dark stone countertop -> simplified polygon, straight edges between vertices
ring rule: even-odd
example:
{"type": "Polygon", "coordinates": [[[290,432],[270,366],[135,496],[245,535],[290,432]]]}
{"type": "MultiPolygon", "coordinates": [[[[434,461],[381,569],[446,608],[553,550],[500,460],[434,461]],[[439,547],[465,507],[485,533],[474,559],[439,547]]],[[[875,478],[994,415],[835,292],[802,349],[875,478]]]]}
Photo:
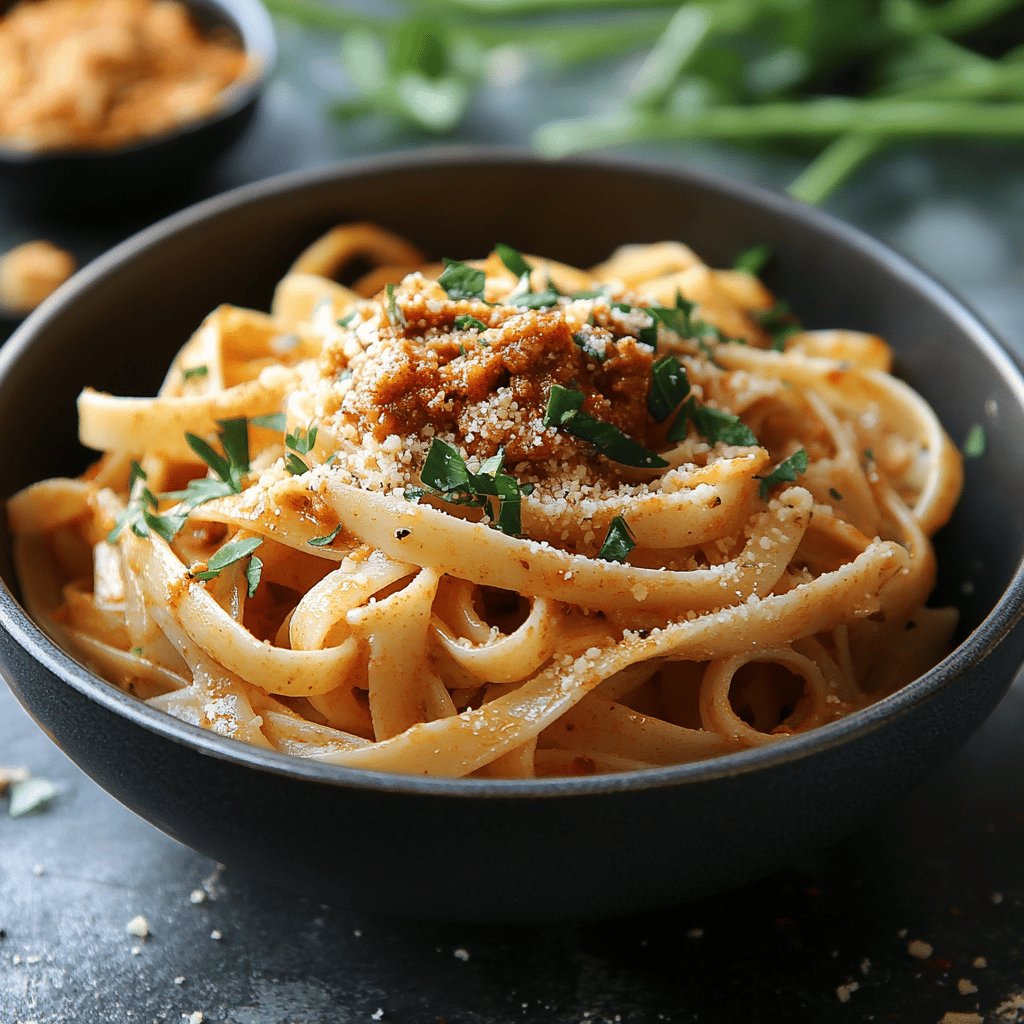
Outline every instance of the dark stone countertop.
{"type": "MultiPolygon", "coordinates": [[[[915,794],[863,832],[778,876],[722,896],[654,915],[600,924],[528,929],[409,924],[312,904],[210,863],[135,818],[81,774],[35,727],[5,689],[0,688],[0,766],[24,765],[59,785],[59,795],[46,810],[18,819],[0,817],[0,1024],[85,1024],[175,1022],[199,1010],[211,1024],[337,1024],[375,1020],[459,1024],[697,1021],[706,1023],[827,1021],[936,1022],[948,1012],[981,1013],[987,1022],[1024,1020],[1024,685],[1020,682],[970,745],[915,794]],[[127,935],[126,925],[137,913],[146,916],[153,935],[144,943],[127,935]],[[914,939],[933,947],[924,960],[907,953],[914,939]],[[202,904],[189,901],[196,888],[208,894],[202,904]]],[[[1024,344],[1024,155],[1018,147],[919,147],[870,168],[830,203],[828,208],[907,253],[958,290],[1023,354],[1024,344]]],[[[313,46],[285,30],[282,67],[252,133],[227,162],[172,205],[279,171],[423,142],[375,124],[338,127],[321,116],[321,101],[338,83],[330,45],[313,46]]],[[[588,86],[577,80],[495,89],[476,106],[457,141],[522,144],[540,116],[571,111],[588,86]]],[[[0,205],[0,249],[32,237],[50,237],[87,259],[165,211],[156,207],[133,219],[46,221],[0,205]]],[[[800,165],[779,154],[693,146],[649,151],[781,189],[800,165]]],[[[609,864],[609,884],[630,866],[609,864]]]]}

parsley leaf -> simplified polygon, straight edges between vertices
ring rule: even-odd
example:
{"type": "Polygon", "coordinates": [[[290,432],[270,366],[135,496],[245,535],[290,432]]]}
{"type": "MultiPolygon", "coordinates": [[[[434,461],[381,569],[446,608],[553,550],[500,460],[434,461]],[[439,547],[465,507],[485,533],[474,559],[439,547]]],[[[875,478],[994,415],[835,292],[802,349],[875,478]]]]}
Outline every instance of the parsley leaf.
{"type": "Polygon", "coordinates": [[[336,322],[339,327],[345,327],[349,326],[357,314],[358,310],[357,309],[353,309],[344,316],[336,320],[336,322]]]}
{"type": "Polygon", "coordinates": [[[407,327],[407,322],[403,312],[397,303],[395,292],[395,285],[392,283],[388,283],[385,288],[386,296],[386,313],[391,326],[403,329],[407,327]]]}
{"type": "Polygon", "coordinates": [[[543,420],[544,425],[556,427],[592,444],[602,455],[621,464],[645,468],[658,468],[668,466],[668,462],[635,441],[612,424],[597,419],[581,411],[584,396],[581,392],[556,385],[552,385],[543,420]]]}
{"type": "Polygon", "coordinates": [[[283,412],[270,414],[253,417],[250,421],[252,425],[275,431],[284,432],[287,424],[286,417],[283,412]]]}
{"type": "Polygon", "coordinates": [[[803,328],[785,300],[779,300],[768,310],[755,311],[752,315],[755,320],[770,337],[773,351],[781,352],[785,350],[787,340],[794,334],[801,332],[803,328]]]}
{"type": "Polygon", "coordinates": [[[759,243],[740,252],[737,256],[733,265],[735,270],[741,271],[756,277],[764,268],[773,255],[771,247],[765,243],[759,243]]]}
{"type": "MultiPolygon", "coordinates": [[[[207,569],[190,575],[195,579],[206,581],[216,578],[224,569],[250,555],[263,543],[262,538],[252,537],[229,542],[219,549],[207,562],[207,569]]],[[[255,587],[250,588],[255,592],[255,587]]]]}
{"type": "Polygon", "coordinates": [[[437,281],[450,297],[454,299],[483,299],[486,279],[484,271],[473,268],[463,263],[446,258],[444,258],[445,269],[437,281]]]}
{"type": "Polygon", "coordinates": [[[771,489],[781,483],[796,481],[797,475],[806,472],[809,464],[809,460],[805,449],[801,448],[780,463],[767,475],[763,477],[757,477],[760,481],[760,495],[762,499],[766,500],[771,489]]]}
{"type": "Polygon", "coordinates": [[[550,287],[542,291],[538,292],[526,290],[510,296],[507,300],[507,304],[517,308],[538,309],[557,305],[558,292],[550,287]]]}
{"type": "Polygon", "coordinates": [[[760,443],[753,432],[735,415],[708,405],[701,405],[691,396],[684,404],[669,430],[668,439],[672,441],[683,440],[687,434],[687,420],[692,421],[698,432],[712,444],[720,442],[737,446],[756,446],[760,443]]]}
{"type": "Polygon", "coordinates": [[[482,463],[477,473],[470,473],[458,449],[439,438],[434,438],[420,475],[424,488],[408,488],[404,495],[407,500],[416,501],[429,493],[449,503],[474,507],[487,510],[493,521],[491,525],[502,532],[514,536],[521,534],[521,497],[532,492],[532,485],[521,485],[511,476],[503,472],[504,454],[503,449],[482,463]],[[492,498],[496,503],[496,515],[492,507],[492,498]]]}
{"type": "Polygon", "coordinates": [[[106,538],[109,543],[115,543],[126,526],[139,537],[148,537],[151,529],[169,543],[184,525],[186,515],[169,513],[161,515],[156,512],[158,501],[146,484],[147,476],[137,461],[132,461],[129,478],[129,500],[125,509],[118,517],[113,527],[106,538]]]}
{"type": "Polygon", "coordinates": [[[648,400],[648,408],[655,420],[660,423],[665,421],[686,397],[689,393],[690,387],[686,371],[675,356],[668,355],[653,363],[651,384],[648,400]]]}
{"type": "Polygon", "coordinates": [[[325,547],[331,544],[338,535],[341,529],[340,522],[331,533],[327,535],[311,538],[306,542],[310,545],[318,547],[325,547]]]}
{"type": "Polygon", "coordinates": [[[205,365],[198,365],[182,369],[182,379],[186,381],[207,377],[209,373],[209,368],[205,365]]]}
{"type": "MultiPolygon", "coordinates": [[[[185,439],[189,446],[213,471],[227,489],[218,488],[218,493],[212,493],[202,499],[203,501],[230,493],[240,493],[242,489],[241,480],[249,470],[248,421],[244,418],[217,420],[220,429],[217,433],[225,455],[219,454],[203,439],[192,433],[185,433],[185,439]]],[[[188,485],[190,491],[197,480],[188,485]]]]}
{"type": "Polygon", "coordinates": [[[468,489],[469,473],[462,456],[454,446],[438,438],[434,438],[421,471],[421,480],[427,487],[442,493],[468,489]]]}
{"type": "Polygon", "coordinates": [[[733,341],[717,327],[694,315],[696,304],[684,298],[678,289],[674,307],[664,307],[654,306],[646,308],[654,320],[682,338],[695,340],[703,354],[709,359],[713,359],[713,353],[708,343],[709,339],[719,343],[733,341]]]}
{"type": "Polygon", "coordinates": [[[964,442],[963,449],[964,456],[968,458],[979,458],[984,455],[986,448],[986,435],[984,427],[980,424],[974,424],[970,429],[964,442]]]}
{"type": "Polygon", "coordinates": [[[529,275],[533,268],[523,257],[518,250],[504,243],[496,243],[495,250],[504,266],[514,275],[518,278],[529,275]]]}
{"type": "Polygon", "coordinates": [[[623,516],[615,516],[610,524],[604,541],[597,557],[602,560],[621,563],[625,560],[636,544],[635,538],[623,516]]]}
{"type": "Polygon", "coordinates": [[[261,580],[263,564],[261,559],[254,554],[251,557],[245,571],[245,576],[247,583],[247,597],[252,598],[255,594],[261,580]]]}
{"type": "Polygon", "coordinates": [[[478,319],[472,316],[463,314],[455,317],[454,324],[454,329],[459,330],[469,330],[484,331],[488,329],[487,325],[478,319]]]}
{"type": "Polygon", "coordinates": [[[315,444],[316,439],[318,432],[318,428],[311,424],[307,431],[302,428],[297,428],[295,432],[287,434],[285,440],[286,446],[298,453],[303,455],[308,454],[315,444]]]}

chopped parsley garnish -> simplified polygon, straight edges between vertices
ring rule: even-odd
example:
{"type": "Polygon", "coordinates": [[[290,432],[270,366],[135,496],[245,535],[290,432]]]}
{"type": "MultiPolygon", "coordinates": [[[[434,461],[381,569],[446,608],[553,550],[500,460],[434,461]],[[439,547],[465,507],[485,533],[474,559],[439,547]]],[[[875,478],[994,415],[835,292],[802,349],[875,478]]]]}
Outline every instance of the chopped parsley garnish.
{"type": "Polygon", "coordinates": [[[610,524],[604,541],[597,557],[602,560],[620,563],[624,561],[636,545],[635,538],[625,520],[622,516],[615,516],[610,524]]]}
{"type": "Polygon", "coordinates": [[[292,450],[285,453],[285,468],[294,475],[300,475],[309,471],[309,465],[299,456],[308,454],[315,444],[318,431],[316,426],[311,425],[307,430],[298,427],[294,433],[288,433],[285,438],[285,445],[292,450]]]}
{"type": "Polygon", "coordinates": [[[388,283],[385,288],[386,300],[386,311],[388,319],[392,327],[403,329],[407,326],[407,321],[400,307],[398,306],[395,294],[395,285],[392,283],[388,283]]]}
{"type": "Polygon", "coordinates": [[[438,279],[440,285],[452,299],[483,299],[486,280],[484,271],[444,257],[445,269],[438,279]]]}
{"type": "Polygon", "coordinates": [[[648,397],[648,408],[655,420],[660,423],[665,421],[688,395],[690,388],[686,370],[674,356],[668,355],[656,361],[653,365],[650,391],[648,397]]]}
{"type": "Polygon", "coordinates": [[[569,297],[573,300],[590,300],[607,295],[607,290],[603,287],[597,289],[585,290],[573,293],[569,297]]]}
{"type": "Polygon", "coordinates": [[[785,350],[787,340],[793,335],[802,331],[802,326],[785,300],[779,300],[770,309],[754,312],[753,317],[766,333],[770,336],[773,350],[780,352],[785,350]]]}
{"type": "Polygon", "coordinates": [[[839,501],[843,501],[843,494],[833,487],[829,487],[828,493],[834,500],[839,501]]]}
{"type": "Polygon", "coordinates": [[[655,320],[682,338],[695,340],[702,353],[708,358],[713,360],[713,353],[709,343],[709,339],[719,343],[734,341],[717,327],[694,315],[696,304],[684,298],[677,289],[674,307],[651,306],[646,309],[655,320]]]}
{"type": "Polygon", "coordinates": [[[765,243],[759,243],[740,252],[734,262],[734,269],[755,276],[759,275],[772,256],[772,248],[765,243]]]}
{"type": "Polygon", "coordinates": [[[462,456],[453,445],[434,437],[420,475],[424,488],[410,488],[405,493],[406,500],[417,501],[428,493],[449,503],[479,508],[487,511],[493,521],[491,525],[502,532],[515,536],[521,534],[521,497],[532,493],[533,485],[521,485],[511,476],[503,472],[504,450],[500,448],[497,453],[482,463],[478,473],[470,472],[462,456]],[[493,507],[496,502],[496,515],[493,507]]]}
{"type": "Polygon", "coordinates": [[[129,479],[129,500],[125,509],[119,516],[106,538],[109,543],[114,544],[126,526],[139,537],[148,537],[151,529],[169,543],[185,522],[185,515],[173,514],[160,515],[156,512],[158,501],[146,484],[147,476],[137,461],[132,461],[129,479]]]}
{"type": "Polygon", "coordinates": [[[464,314],[455,317],[453,326],[457,330],[467,330],[484,331],[488,329],[487,325],[478,319],[469,315],[464,314]]]}
{"type": "Polygon", "coordinates": [[[341,529],[341,524],[339,523],[332,532],[327,535],[311,538],[306,542],[310,545],[318,547],[325,547],[331,544],[338,535],[341,529]]]}
{"type": "Polygon", "coordinates": [[[700,404],[691,396],[684,404],[669,430],[668,437],[670,441],[683,440],[687,434],[687,422],[692,421],[698,432],[711,443],[723,443],[736,446],[757,446],[759,442],[756,436],[736,415],[714,407],[700,404]]]}
{"type": "Polygon", "coordinates": [[[275,431],[284,432],[286,428],[287,422],[285,414],[281,412],[254,417],[250,421],[252,425],[275,431]]]}
{"type": "Polygon", "coordinates": [[[252,598],[255,594],[261,580],[263,564],[260,558],[254,554],[250,558],[245,571],[245,576],[247,584],[247,597],[252,598]]]}
{"type": "MultiPolygon", "coordinates": [[[[262,538],[252,537],[230,542],[221,547],[208,561],[206,570],[190,574],[194,580],[208,581],[219,576],[224,569],[251,555],[263,542],[262,538]]],[[[255,570],[255,581],[254,583],[251,563],[246,573],[249,596],[253,596],[261,574],[262,565],[260,561],[255,570]]]]}
{"type": "Polygon", "coordinates": [[[985,454],[987,440],[984,427],[980,424],[974,424],[970,429],[965,440],[963,447],[963,453],[966,458],[979,458],[985,454]]]}
{"type": "Polygon", "coordinates": [[[523,308],[536,310],[557,305],[558,294],[549,290],[538,292],[530,292],[522,293],[509,298],[508,303],[518,308],[523,308]]]}
{"type": "Polygon", "coordinates": [[[350,312],[336,321],[338,326],[342,327],[346,327],[350,325],[356,316],[358,311],[353,308],[350,312]]]}
{"type": "Polygon", "coordinates": [[[504,243],[496,243],[495,250],[504,266],[514,275],[518,278],[529,275],[533,269],[518,250],[504,243]]]}
{"type": "Polygon", "coordinates": [[[659,468],[669,466],[667,462],[655,453],[645,448],[613,425],[593,417],[582,411],[584,393],[557,385],[552,385],[543,421],[544,425],[560,429],[592,444],[601,454],[618,463],[643,468],[659,468]]]}
{"type": "Polygon", "coordinates": [[[216,480],[208,477],[192,480],[184,491],[170,492],[162,496],[182,502],[186,514],[205,502],[232,494],[242,493],[242,479],[249,469],[248,422],[244,417],[216,421],[220,428],[218,435],[224,454],[217,453],[202,437],[186,432],[185,439],[189,446],[214,472],[216,480]]]}
{"type": "Polygon", "coordinates": [[[205,365],[198,365],[182,369],[182,378],[186,381],[208,377],[209,372],[209,368],[205,365]]]}
{"type": "Polygon", "coordinates": [[[797,479],[797,475],[806,472],[809,462],[805,449],[801,448],[774,467],[770,473],[763,477],[757,477],[760,481],[760,495],[763,500],[767,499],[770,490],[783,482],[792,482],[797,479]]]}

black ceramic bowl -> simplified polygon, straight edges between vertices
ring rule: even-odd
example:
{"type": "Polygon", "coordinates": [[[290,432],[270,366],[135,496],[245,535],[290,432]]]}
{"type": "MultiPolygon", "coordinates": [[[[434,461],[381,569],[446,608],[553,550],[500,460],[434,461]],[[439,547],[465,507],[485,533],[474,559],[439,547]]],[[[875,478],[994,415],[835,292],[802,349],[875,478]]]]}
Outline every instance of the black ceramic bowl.
{"type": "Polygon", "coordinates": [[[1024,388],[1019,373],[992,336],[961,304],[903,259],[848,226],[779,196],[691,172],[604,161],[549,163],[513,153],[452,152],[381,159],[267,181],[201,204],[131,239],[83,271],[29,318],[0,354],[0,433],[35,442],[7,446],[4,495],[46,475],[78,472],[87,458],[76,442],[74,398],[84,383],[122,394],[153,394],[173,353],[209,310],[222,301],[266,308],[273,286],[298,251],[328,226],[353,219],[372,219],[409,236],[435,257],[483,255],[496,239],[586,266],[625,241],[686,240],[713,264],[728,264],[739,249],[766,240],[777,252],[770,280],[812,326],[842,326],[880,332],[895,344],[901,373],[938,409],[953,438],[963,439],[974,422],[983,422],[989,442],[984,457],[969,461],[964,499],[939,541],[942,575],[937,600],[957,603],[964,617],[960,644],[941,664],[902,691],[863,712],[796,739],[702,763],[613,776],[527,781],[440,780],[366,773],[300,761],[203,732],[149,708],[95,677],[48,640],[18,606],[7,537],[0,538],[0,668],[18,697],[54,741],[114,796],[177,839],[218,860],[316,898],[395,915],[501,921],[607,916],[672,904],[757,878],[854,829],[911,787],[969,736],[1002,697],[1023,655],[1022,602],[1024,388]]]}
{"type": "MultiPolygon", "coordinates": [[[[39,211],[64,213],[107,209],[180,189],[224,154],[252,122],[261,92],[276,61],[277,46],[272,21],[259,0],[183,0],[203,27],[224,26],[237,36],[252,63],[251,70],[224,92],[220,106],[207,116],[181,124],[176,130],[115,148],[28,151],[7,146],[0,139],[0,195],[14,206],[39,211]]],[[[14,4],[15,0],[0,0],[0,15],[14,4]]]]}

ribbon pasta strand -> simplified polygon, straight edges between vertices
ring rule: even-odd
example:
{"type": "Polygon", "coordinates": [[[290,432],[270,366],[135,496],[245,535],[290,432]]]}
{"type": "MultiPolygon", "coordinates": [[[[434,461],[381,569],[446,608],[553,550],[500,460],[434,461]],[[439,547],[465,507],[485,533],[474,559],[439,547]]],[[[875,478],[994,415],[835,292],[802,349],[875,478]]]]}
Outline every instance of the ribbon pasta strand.
{"type": "Polygon", "coordinates": [[[346,767],[420,775],[507,778],[643,770],[781,741],[856,711],[910,681],[948,651],[957,613],[925,606],[938,572],[931,537],[950,517],[962,484],[960,457],[925,400],[891,374],[892,354],[881,337],[844,330],[773,329],[777,299],[753,274],[711,268],[681,242],[625,246],[590,271],[500,245],[481,261],[430,263],[413,243],[371,224],[349,224],[311,242],[279,284],[269,314],[223,305],[211,313],[174,358],[157,397],[116,397],[85,389],[79,401],[81,440],[102,454],[83,477],[34,483],[8,502],[21,595],[40,626],[88,667],[155,708],[240,742],[346,767]]]}

